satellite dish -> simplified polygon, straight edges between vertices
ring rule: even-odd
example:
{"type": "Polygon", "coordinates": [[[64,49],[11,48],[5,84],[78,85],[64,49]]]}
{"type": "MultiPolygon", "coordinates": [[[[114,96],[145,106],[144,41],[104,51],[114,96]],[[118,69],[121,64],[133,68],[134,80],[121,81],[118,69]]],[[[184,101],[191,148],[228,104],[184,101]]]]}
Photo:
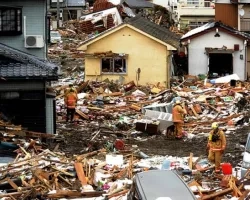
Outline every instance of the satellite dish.
{"type": "Polygon", "coordinates": [[[239,11],[238,11],[240,16],[242,16],[240,17],[244,16],[245,12],[244,9],[239,9],[239,11]]]}

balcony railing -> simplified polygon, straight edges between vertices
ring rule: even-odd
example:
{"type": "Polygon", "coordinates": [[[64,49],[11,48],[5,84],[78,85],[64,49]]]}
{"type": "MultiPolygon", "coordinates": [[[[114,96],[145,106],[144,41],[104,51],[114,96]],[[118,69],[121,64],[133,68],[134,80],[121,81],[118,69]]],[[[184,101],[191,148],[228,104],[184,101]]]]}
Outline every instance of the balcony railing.
{"type": "Polygon", "coordinates": [[[240,31],[245,31],[250,32],[250,19],[246,20],[242,20],[240,23],[240,31]]]}

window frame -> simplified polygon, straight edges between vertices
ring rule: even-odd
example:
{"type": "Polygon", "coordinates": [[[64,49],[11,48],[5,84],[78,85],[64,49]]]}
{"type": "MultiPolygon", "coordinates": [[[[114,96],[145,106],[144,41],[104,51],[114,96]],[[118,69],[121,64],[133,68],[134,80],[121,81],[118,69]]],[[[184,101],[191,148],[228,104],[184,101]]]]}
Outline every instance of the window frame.
{"type": "Polygon", "coordinates": [[[22,8],[20,7],[16,7],[0,6],[0,36],[10,36],[21,35],[23,33],[22,30],[22,8]],[[16,19],[8,19],[8,15],[7,17],[6,22],[8,25],[10,22],[14,22],[14,26],[15,30],[4,30],[5,25],[3,24],[4,20],[1,13],[6,10],[9,11],[14,11],[14,18],[16,19]]]}
{"type": "Polygon", "coordinates": [[[101,58],[100,61],[101,74],[114,74],[112,75],[121,74],[127,74],[128,69],[127,64],[127,58],[125,57],[103,57],[105,58],[101,58]],[[115,67],[115,63],[114,60],[118,58],[122,60],[123,60],[123,66],[122,66],[124,69],[124,60],[125,62],[125,66],[126,72],[116,72],[114,71],[115,67]],[[112,68],[113,68],[112,72],[103,72],[103,59],[109,59],[113,61],[110,61],[110,68],[112,63],[112,68]]]}

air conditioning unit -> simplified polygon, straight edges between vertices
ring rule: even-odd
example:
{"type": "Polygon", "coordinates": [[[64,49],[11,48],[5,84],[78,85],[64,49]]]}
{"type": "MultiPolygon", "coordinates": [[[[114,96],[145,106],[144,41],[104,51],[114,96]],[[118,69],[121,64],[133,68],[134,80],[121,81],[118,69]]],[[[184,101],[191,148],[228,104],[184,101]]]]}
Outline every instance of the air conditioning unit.
{"type": "Polygon", "coordinates": [[[26,36],[25,37],[25,48],[40,48],[44,47],[44,40],[42,35],[28,35],[26,36]]]}

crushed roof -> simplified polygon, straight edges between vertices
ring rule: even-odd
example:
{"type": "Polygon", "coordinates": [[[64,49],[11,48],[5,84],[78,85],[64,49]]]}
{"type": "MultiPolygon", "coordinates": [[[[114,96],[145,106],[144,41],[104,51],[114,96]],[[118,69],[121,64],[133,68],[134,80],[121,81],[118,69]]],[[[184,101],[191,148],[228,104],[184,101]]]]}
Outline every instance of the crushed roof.
{"type": "Polygon", "coordinates": [[[131,18],[126,18],[123,23],[117,26],[115,26],[95,36],[90,38],[82,43],[81,44],[80,46],[86,44],[95,39],[119,27],[125,24],[128,24],[146,33],[159,40],[176,48],[180,47],[179,46],[179,43],[181,36],[176,34],[172,32],[166,28],[159,25],[153,22],[152,22],[145,18],[140,15],[136,15],[135,17],[131,18]]]}
{"type": "Polygon", "coordinates": [[[0,56],[6,58],[6,61],[2,60],[0,63],[0,77],[14,77],[18,78],[25,77],[33,77],[35,78],[40,77],[53,79],[57,79],[58,77],[58,72],[59,66],[56,65],[46,60],[41,59],[35,56],[21,51],[8,46],[4,44],[0,43],[0,56]]]}
{"type": "Polygon", "coordinates": [[[235,34],[237,36],[239,36],[244,37],[248,39],[250,38],[250,34],[243,32],[240,31],[230,26],[226,25],[219,21],[212,21],[214,22],[209,22],[206,24],[200,27],[194,29],[188,32],[180,38],[183,40],[200,33],[204,32],[213,28],[220,27],[235,34]]]}

